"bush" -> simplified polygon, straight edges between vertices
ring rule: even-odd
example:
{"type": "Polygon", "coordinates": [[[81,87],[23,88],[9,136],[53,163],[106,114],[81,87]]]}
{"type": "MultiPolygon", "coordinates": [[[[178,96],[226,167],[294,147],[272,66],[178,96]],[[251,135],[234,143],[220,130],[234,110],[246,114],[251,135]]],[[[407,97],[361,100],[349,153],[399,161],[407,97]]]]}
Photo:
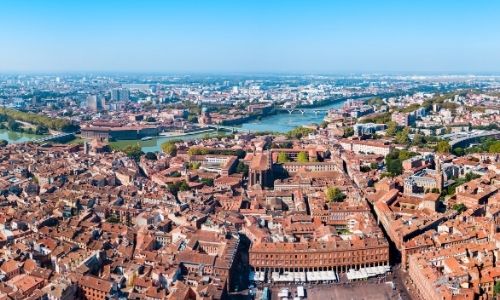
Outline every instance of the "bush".
{"type": "Polygon", "coordinates": [[[287,133],[286,136],[290,139],[299,139],[309,134],[310,133],[314,132],[314,130],[309,128],[303,127],[297,127],[287,133]]]}
{"type": "Polygon", "coordinates": [[[337,187],[327,187],[325,191],[326,200],[329,202],[339,202],[343,201],[346,197],[346,195],[337,187]]]}
{"type": "Polygon", "coordinates": [[[214,180],[210,178],[203,178],[199,181],[202,183],[208,186],[213,186],[214,184],[214,180]]]}
{"type": "Polygon", "coordinates": [[[171,183],[173,184],[168,184],[167,187],[170,192],[175,195],[180,191],[186,191],[190,189],[188,184],[184,181],[179,181],[181,182],[171,183]]]}
{"type": "Polygon", "coordinates": [[[354,129],[351,127],[346,127],[345,129],[344,127],[344,132],[343,137],[346,138],[354,135],[354,129]]]}
{"type": "Polygon", "coordinates": [[[177,147],[175,143],[175,141],[167,141],[161,145],[161,148],[163,152],[173,157],[176,156],[177,152],[177,147]]]}
{"type": "Polygon", "coordinates": [[[443,141],[439,141],[436,147],[436,151],[441,154],[450,153],[451,147],[448,141],[441,140],[443,141]]]}
{"type": "Polygon", "coordinates": [[[37,125],[35,130],[35,134],[40,135],[48,134],[49,132],[49,130],[47,126],[43,125],[37,125]]]}
{"type": "Polygon", "coordinates": [[[288,156],[285,152],[279,152],[277,159],[277,162],[280,163],[285,163],[290,162],[290,160],[288,156]]]}
{"type": "Polygon", "coordinates": [[[196,170],[200,168],[201,164],[200,162],[193,162],[189,163],[189,168],[193,170],[196,170]]]}
{"type": "Polygon", "coordinates": [[[363,166],[365,165],[361,166],[360,167],[360,171],[363,172],[368,172],[372,169],[368,166],[363,166]]]}
{"type": "Polygon", "coordinates": [[[460,213],[466,210],[466,206],[462,203],[458,203],[453,205],[452,209],[458,212],[459,213],[460,213]]]}
{"type": "Polygon", "coordinates": [[[496,281],[494,287],[494,294],[495,296],[499,294],[500,294],[500,281],[496,281]]]}
{"type": "Polygon", "coordinates": [[[140,158],[143,153],[140,146],[138,145],[129,145],[122,149],[121,151],[124,153],[130,158],[135,159],[133,160],[139,161],[140,158]]]}
{"type": "Polygon", "coordinates": [[[298,153],[297,158],[297,162],[301,163],[305,163],[309,162],[309,157],[307,152],[302,151],[298,153]]]}
{"type": "Polygon", "coordinates": [[[239,149],[235,150],[231,149],[218,149],[199,147],[191,147],[188,151],[189,156],[190,155],[205,155],[209,154],[216,155],[234,155],[238,157],[239,158],[243,158],[246,156],[246,152],[243,150],[239,149]]]}
{"type": "Polygon", "coordinates": [[[248,176],[249,168],[246,164],[240,161],[237,166],[236,171],[237,173],[241,173],[245,176],[248,176]]]}
{"type": "Polygon", "coordinates": [[[149,160],[157,160],[157,157],[155,153],[151,152],[147,152],[145,155],[145,158],[149,160]]]}
{"type": "Polygon", "coordinates": [[[177,171],[175,171],[171,173],[170,176],[171,177],[181,177],[181,173],[177,171]]]}
{"type": "Polygon", "coordinates": [[[8,122],[8,128],[12,131],[18,132],[22,130],[22,128],[21,123],[18,122],[13,119],[10,119],[8,122]]]}

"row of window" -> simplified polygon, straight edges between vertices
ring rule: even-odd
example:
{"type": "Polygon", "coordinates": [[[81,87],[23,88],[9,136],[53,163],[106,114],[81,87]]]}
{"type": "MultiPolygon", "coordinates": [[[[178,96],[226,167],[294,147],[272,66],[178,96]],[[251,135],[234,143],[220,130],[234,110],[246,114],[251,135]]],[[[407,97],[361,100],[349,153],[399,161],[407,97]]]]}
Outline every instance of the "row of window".
{"type": "Polygon", "coordinates": [[[379,254],[387,254],[387,248],[381,249],[373,249],[360,251],[340,252],[336,252],[313,254],[267,254],[251,253],[250,255],[252,259],[259,259],[263,258],[270,259],[276,258],[277,259],[314,259],[348,257],[358,257],[362,256],[364,257],[368,256],[368,257],[379,254]]]}
{"type": "Polygon", "coordinates": [[[293,266],[328,265],[343,265],[352,263],[356,264],[376,262],[385,261],[389,258],[385,255],[371,255],[371,256],[355,258],[343,258],[331,259],[297,260],[251,260],[251,264],[257,266],[293,266]]]}

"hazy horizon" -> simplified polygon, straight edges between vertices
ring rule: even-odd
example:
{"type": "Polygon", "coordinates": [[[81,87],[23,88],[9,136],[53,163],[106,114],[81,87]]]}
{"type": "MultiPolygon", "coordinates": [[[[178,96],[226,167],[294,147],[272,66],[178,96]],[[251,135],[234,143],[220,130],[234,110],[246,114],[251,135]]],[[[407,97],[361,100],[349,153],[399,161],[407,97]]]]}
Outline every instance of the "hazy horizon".
{"type": "Polygon", "coordinates": [[[408,3],[400,1],[273,1],[179,1],[23,1],[5,0],[0,6],[0,38],[3,42],[0,48],[0,73],[161,73],[184,74],[290,74],[335,75],[339,74],[448,75],[500,75],[500,40],[496,37],[500,31],[500,3],[486,0],[466,3],[447,0],[438,2],[427,0],[408,3]]]}

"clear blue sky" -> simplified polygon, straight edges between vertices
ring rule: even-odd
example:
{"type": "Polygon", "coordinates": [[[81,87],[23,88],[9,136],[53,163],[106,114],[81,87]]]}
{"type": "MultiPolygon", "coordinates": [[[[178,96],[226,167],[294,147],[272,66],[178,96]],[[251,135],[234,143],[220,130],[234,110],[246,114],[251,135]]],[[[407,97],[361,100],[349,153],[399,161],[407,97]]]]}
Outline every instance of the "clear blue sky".
{"type": "Polygon", "coordinates": [[[226,1],[210,0],[166,0],[162,1],[144,0],[129,1],[125,0],[1,0],[0,5],[0,72],[48,71],[53,72],[68,71],[213,72],[295,72],[318,73],[371,72],[464,72],[500,73],[500,1],[492,0],[416,0],[380,1],[332,0],[328,1],[230,0],[226,1]]]}

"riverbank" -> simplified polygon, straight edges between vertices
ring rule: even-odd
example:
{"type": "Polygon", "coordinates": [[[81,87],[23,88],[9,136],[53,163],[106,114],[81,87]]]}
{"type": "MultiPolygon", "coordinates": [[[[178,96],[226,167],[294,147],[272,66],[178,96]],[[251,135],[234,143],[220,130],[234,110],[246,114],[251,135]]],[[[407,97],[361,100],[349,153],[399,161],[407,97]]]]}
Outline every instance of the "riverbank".
{"type": "Polygon", "coordinates": [[[124,148],[130,145],[136,145],[140,146],[143,152],[156,152],[161,150],[161,144],[173,140],[187,140],[185,141],[200,139],[208,137],[213,137],[227,134],[223,131],[210,131],[212,132],[198,133],[190,135],[178,136],[171,136],[167,137],[163,136],[156,137],[150,140],[145,141],[137,140],[123,140],[110,142],[108,143],[116,149],[124,148]]]}
{"type": "MultiPolygon", "coordinates": [[[[289,114],[288,110],[274,107],[268,112],[261,114],[251,114],[246,117],[235,120],[228,121],[224,121],[221,125],[226,126],[237,126],[246,123],[255,121],[259,121],[265,118],[281,114],[289,114]]],[[[298,109],[305,109],[324,108],[328,106],[334,105],[338,103],[343,103],[349,99],[353,99],[368,98],[374,97],[377,95],[361,95],[359,96],[348,97],[334,98],[329,98],[324,100],[318,101],[312,104],[303,104],[296,107],[298,109]]]]}
{"type": "Polygon", "coordinates": [[[400,93],[386,93],[382,94],[378,94],[360,95],[347,97],[333,98],[328,98],[324,100],[318,101],[312,104],[309,104],[299,105],[295,108],[319,108],[341,102],[344,102],[350,99],[357,100],[361,99],[366,98],[367,100],[375,97],[386,98],[391,97],[402,94],[400,93]]]}
{"type": "Polygon", "coordinates": [[[216,131],[215,129],[210,128],[208,129],[198,130],[187,132],[163,132],[159,134],[160,135],[156,137],[152,137],[153,139],[161,137],[166,137],[170,138],[181,137],[192,135],[196,135],[216,131]]]}
{"type": "MultiPolygon", "coordinates": [[[[297,127],[314,123],[320,124],[329,109],[336,109],[342,107],[344,101],[336,101],[333,103],[322,107],[322,112],[316,112],[312,109],[306,109],[303,114],[276,113],[270,114],[260,118],[255,118],[242,124],[232,125],[233,127],[242,132],[268,132],[285,133],[297,127]]],[[[162,137],[154,138],[148,141],[134,140],[126,140],[111,142],[109,143],[116,148],[125,147],[129,145],[139,145],[143,152],[151,152],[160,151],[161,144],[167,141],[179,139],[186,140],[193,140],[208,137],[212,137],[226,133],[222,131],[214,131],[207,133],[199,133],[191,135],[162,137]]]]}
{"type": "Polygon", "coordinates": [[[278,114],[280,111],[274,108],[273,107],[270,111],[260,114],[251,114],[246,117],[233,120],[223,121],[221,125],[224,126],[235,126],[239,125],[256,120],[259,120],[263,118],[278,114]]]}
{"type": "Polygon", "coordinates": [[[23,122],[28,123],[34,126],[44,126],[48,129],[54,130],[62,132],[74,132],[78,130],[79,126],[75,125],[70,121],[66,119],[58,118],[52,118],[41,114],[30,112],[26,112],[18,110],[11,108],[2,108],[1,115],[6,119],[2,121],[14,120],[18,122],[23,122]]]}
{"type": "Polygon", "coordinates": [[[325,106],[331,105],[337,103],[346,101],[348,99],[355,99],[353,98],[349,98],[344,97],[340,98],[328,98],[324,100],[318,101],[311,104],[307,104],[297,105],[298,106],[296,108],[300,109],[315,108],[321,108],[325,106]]]}

